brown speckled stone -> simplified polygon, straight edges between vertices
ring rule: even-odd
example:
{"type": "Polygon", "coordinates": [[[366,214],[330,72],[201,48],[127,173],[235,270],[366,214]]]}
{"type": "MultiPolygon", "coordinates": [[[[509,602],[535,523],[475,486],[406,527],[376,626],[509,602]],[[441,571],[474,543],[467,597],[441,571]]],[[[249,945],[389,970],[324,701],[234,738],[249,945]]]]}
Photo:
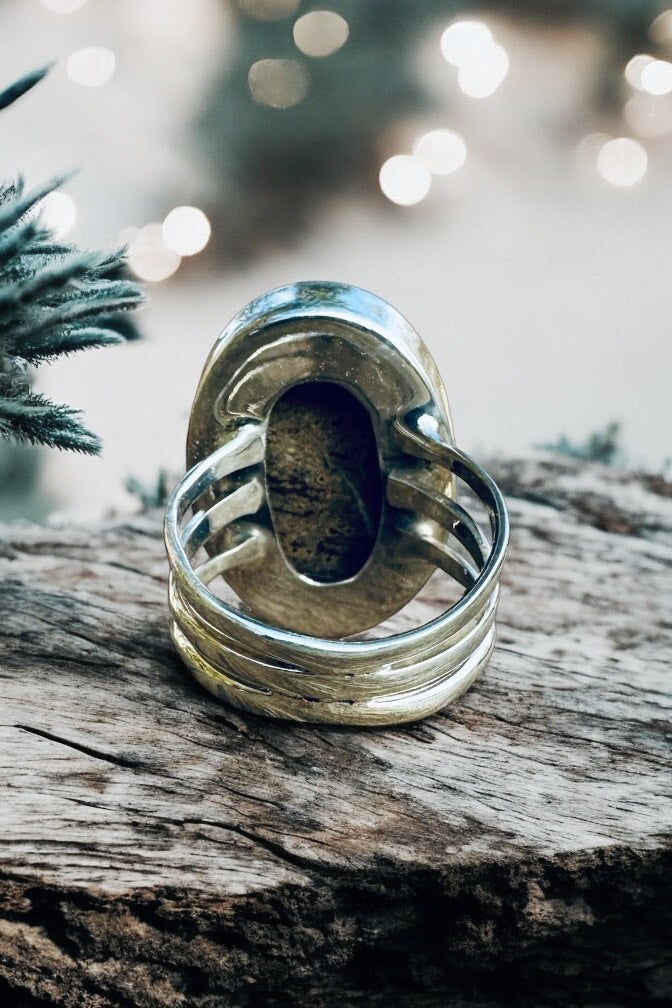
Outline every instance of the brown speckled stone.
{"type": "Polygon", "coordinates": [[[266,462],[268,497],[277,537],[287,558],[297,571],[319,581],[333,582],[343,580],[357,573],[369,557],[377,535],[381,510],[381,479],[374,431],[368,411],[347,389],[333,383],[319,382],[294,386],[283,395],[274,406],[269,423],[266,462]]]}

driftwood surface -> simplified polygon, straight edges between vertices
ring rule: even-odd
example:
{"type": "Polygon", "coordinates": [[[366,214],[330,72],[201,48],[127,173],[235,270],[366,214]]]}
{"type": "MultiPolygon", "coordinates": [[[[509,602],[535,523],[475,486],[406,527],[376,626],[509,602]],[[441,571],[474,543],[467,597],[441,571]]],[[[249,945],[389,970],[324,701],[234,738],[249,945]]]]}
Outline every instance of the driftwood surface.
{"type": "MultiPolygon", "coordinates": [[[[0,851],[0,1005],[43,1008],[377,1005],[458,1006],[659,1006],[672,1003],[672,828],[670,754],[672,486],[660,479],[544,457],[492,466],[511,506],[512,543],[503,578],[498,647],[484,676],[453,707],[421,724],[393,730],[357,731],[272,723],[222,706],[193,683],[173,653],[167,633],[165,563],[158,512],[92,529],[7,526],[0,533],[1,846],[0,851]]],[[[442,602],[439,580],[415,611],[426,618],[442,602]]]]}

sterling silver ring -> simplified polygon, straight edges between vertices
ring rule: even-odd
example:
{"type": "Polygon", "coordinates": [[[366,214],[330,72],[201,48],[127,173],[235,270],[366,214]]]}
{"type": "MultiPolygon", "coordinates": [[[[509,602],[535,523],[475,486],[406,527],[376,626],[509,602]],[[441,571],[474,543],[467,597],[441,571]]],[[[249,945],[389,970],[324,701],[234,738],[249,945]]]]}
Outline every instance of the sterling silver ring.
{"type": "MultiPolygon", "coordinates": [[[[218,339],[206,363],[193,403],[187,441],[187,473],[172,494],[166,509],[165,538],[170,567],[169,596],[171,637],[181,658],[198,681],[215,696],[250,712],[291,720],[346,725],[384,725],[418,720],[441,709],[462,693],[484,668],[493,649],[500,574],[509,538],[506,503],[493,479],[455,444],[447,399],[435,362],[409,323],[382,299],[349,285],[308,282],[289,285],[261,295],[236,316],[218,339]],[[325,531],[298,515],[289,538],[280,520],[269,459],[270,449],[290,474],[292,462],[308,450],[313,428],[303,423],[304,399],[316,415],[341,393],[364,438],[344,446],[367,488],[367,502],[353,489],[368,537],[364,552],[334,576],[317,569],[315,558],[325,553],[325,531]],[[438,567],[459,585],[463,595],[436,619],[402,633],[357,640],[345,639],[376,626],[408,604],[438,567]],[[458,482],[467,485],[471,498],[487,513],[488,535],[456,497],[458,482]],[[299,434],[283,445],[274,440],[281,406],[299,434]],[[222,599],[213,588],[220,576],[238,594],[240,607],[222,599]],[[291,550],[307,538],[316,546],[309,562],[291,550]]],[[[326,458],[324,479],[342,463],[326,458]]],[[[326,486],[326,508],[334,504],[326,486]]]]}

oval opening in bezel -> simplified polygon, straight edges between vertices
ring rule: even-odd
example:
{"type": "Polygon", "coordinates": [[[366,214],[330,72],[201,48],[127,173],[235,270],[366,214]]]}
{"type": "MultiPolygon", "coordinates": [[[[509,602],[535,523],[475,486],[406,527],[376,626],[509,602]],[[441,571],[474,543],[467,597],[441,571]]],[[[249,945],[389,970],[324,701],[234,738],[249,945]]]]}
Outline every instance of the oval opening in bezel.
{"type": "Polygon", "coordinates": [[[273,404],[268,417],[265,463],[266,491],[271,520],[280,551],[291,568],[300,576],[318,584],[335,584],[355,577],[370,559],[379,534],[383,507],[383,481],[376,432],[371,413],[350,388],[340,383],[322,380],[294,384],[284,391],[273,404]]]}

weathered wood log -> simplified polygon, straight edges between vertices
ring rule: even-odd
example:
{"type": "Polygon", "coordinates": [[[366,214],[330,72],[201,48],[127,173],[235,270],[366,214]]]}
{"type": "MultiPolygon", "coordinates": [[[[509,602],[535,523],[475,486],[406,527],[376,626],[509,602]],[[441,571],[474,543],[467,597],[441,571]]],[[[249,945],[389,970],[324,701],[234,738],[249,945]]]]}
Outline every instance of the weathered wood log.
{"type": "MultiPolygon", "coordinates": [[[[555,459],[539,459],[494,467],[511,505],[512,545],[504,576],[498,647],[484,676],[452,708],[420,725],[394,730],[334,730],[276,723],[234,712],[197,688],[173,654],[166,629],[166,570],[157,514],[94,529],[5,527],[0,538],[0,689],[2,694],[0,902],[0,1005],[39,1008],[385,1005],[438,1006],[662,1006],[672,1000],[672,819],[669,759],[672,486],[664,481],[555,459]]],[[[438,579],[396,624],[430,615],[446,596],[438,579]]]]}

